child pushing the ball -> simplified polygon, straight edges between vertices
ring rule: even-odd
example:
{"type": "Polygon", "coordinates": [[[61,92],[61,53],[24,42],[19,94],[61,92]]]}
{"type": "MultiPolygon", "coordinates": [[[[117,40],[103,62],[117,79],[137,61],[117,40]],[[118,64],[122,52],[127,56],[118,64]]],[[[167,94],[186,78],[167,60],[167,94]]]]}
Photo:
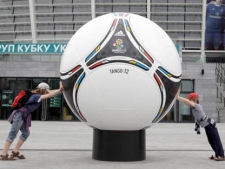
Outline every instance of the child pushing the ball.
{"type": "Polygon", "coordinates": [[[21,159],[25,159],[25,156],[20,154],[19,150],[30,134],[29,129],[31,125],[31,113],[35,110],[40,106],[42,100],[53,97],[64,90],[61,81],[59,89],[53,90],[50,91],[50,89],[49,85],[43,82],[39,84],[35,90],[31,91],[32,94],[29,97],[27,101],[24,105],[19,108],[14,110],[11,114],[8,120],[12,125],[7,138],[1,155],[0,156],[0,160],[15,160],[15,158],[21,159]],[[22,134],[20,136],[16,145],[11,154],[12,155],[8,155],[8,151],[12,143],[16,137],[19,130],[20,130],[22,134]]]}
{"type": "Polygon", "coordinates": [[[176,99],[181,102],[191,107],[192,113],[197,123],[198,124],[202,127],[204,127],[209,143],[214,151],[215,153],[215,155],[210,156],[209,159],[212,160],[221,161],[225,161],[223,145],[222,145],[219,134],[217,129],[216,124],[213,119],[207,116],[204,112],[201,105],[199,104],[198,95],[197,93],[190,93],[187,98],[184,98],[179,96],[180,92],[179,90],[176,96],[176,99]]]}

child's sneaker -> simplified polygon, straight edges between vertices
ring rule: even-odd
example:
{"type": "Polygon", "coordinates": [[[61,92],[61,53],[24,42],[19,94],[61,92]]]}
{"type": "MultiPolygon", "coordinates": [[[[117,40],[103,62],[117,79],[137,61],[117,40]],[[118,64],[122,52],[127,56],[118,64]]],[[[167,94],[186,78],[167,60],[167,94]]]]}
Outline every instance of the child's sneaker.
{"type": "Polygon", "coordinates": [[[217,156],[219,157],[215,157],[214,160],[217,161],[225,161],[225,158],[223,157],[217,156]]]}

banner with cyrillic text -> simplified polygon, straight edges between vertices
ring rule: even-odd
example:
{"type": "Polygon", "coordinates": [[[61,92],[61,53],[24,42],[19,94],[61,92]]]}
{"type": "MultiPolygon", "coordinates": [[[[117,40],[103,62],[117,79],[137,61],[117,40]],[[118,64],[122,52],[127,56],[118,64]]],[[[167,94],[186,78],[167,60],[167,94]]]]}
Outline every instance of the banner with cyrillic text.
{"type": "Polygon", "coordinates": [[[33,44],[0,44],[0,54],[11,54],[9,53],[18,54],[61,54],[63,53],[65,49],[67,44],[54,44],[50,43],[46,44],[39,43],[35,44],[37,43],[33,44]]]}

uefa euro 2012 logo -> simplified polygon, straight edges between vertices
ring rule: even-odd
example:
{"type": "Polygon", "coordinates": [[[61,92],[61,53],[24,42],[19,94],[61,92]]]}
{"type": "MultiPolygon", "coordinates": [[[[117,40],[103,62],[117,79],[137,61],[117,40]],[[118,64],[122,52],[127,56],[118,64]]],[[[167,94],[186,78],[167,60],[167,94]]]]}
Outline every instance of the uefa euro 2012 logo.
{"type": "Polygon", "coordinates": [[[124,43],[122,39],[118,39],[113,43],[113,47],[117,48],[115,49],[113,49],[112,52],[117,53],[125,53],[126,51],[126,49],[124,43]]]}

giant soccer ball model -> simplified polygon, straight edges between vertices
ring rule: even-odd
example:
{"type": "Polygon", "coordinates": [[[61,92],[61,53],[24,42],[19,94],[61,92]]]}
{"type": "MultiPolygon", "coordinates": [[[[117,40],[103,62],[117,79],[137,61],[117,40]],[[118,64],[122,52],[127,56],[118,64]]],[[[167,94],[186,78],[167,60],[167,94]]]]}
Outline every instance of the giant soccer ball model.
{"type": "Polygon", "coordinates": [[[111,13],[96,18],[90,21],[80,28],[72,37],[68,43],[61,60],[60,70],[62,83],[65,89],[64,94],[67,103],[77,118],[92,127],[102,130],[138,130],[147,128],[160,121],[168,112],[175,101],[175,96],[180,86],[181,66],[179,56],[174,44],[167,34],[157,25],[153,22],[145,18],[138,15],[127,13],[111,13]]]}

